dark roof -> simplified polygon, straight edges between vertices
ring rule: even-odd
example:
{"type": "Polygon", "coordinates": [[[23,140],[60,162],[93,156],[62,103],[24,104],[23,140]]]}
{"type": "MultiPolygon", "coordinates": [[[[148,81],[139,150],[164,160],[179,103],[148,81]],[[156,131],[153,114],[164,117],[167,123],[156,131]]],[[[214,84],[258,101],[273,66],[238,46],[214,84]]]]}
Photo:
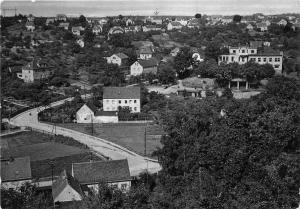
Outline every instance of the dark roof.
{"type": "Polygon", "coordinates": [[[28,21],[27,23],[26,21],[26,26],[35,26],[33,21],[28,21]]]}
{"type": "Polygon", "coordinates": [[[182,26],[182,24],[181,23],[176,21],[171,21],[173,22],[170,22],[172,26],[182,26]]]}
{"type": "Polygon", "coordinates": [[[8,181],[13,181],[20,180],[31,179],[32,177],[31,173],[30,158],[28,157],[22,157],[20,158],[15,158],[11,160],[5,161],[1,161],[1,177],[3,182],[8,181]]]}
{"type": "Polygon", "coordinates": [[[92,103],[89,102],[84,105],[87,105],[94,113],[97,112],[98,108],[92,103]]]}
{"type": "Polygon", "coordinates": [[[97,111],[95,114],[95,116],[117,116],[117,113],[119,112],[115,111],[97,111]]]}
{"type": "Polygon", "coordinates": [[[140,97],[140,87],[104,87],[103,90],[103,99],[139,99],[140,97]]]}
{"type": "Polygon", "coordinates": [[[81,195],[83,195],[83,193],[80,186],[79,182],[72,176],[64,170],[57,179],[57,180],[53,182],[52,187],[52,195],[54,200],[63,190],[64,190],[67,185],[69,185],[76,191],[81,195]]]}
{"type": "Polygon", "coordinates": [[[145,47],[142,47],[139,49],[139,53],[142,54],[152,54],[153,53],[150,47],[143,46],[145,47]]]}
{"type": "Polygon", "coordinates": [[[153,67],[158,65],[158,63],[156,59],[152,58],[151,59],[145,60],[138,60],[139,64],[144,68],[153,67]]]}
{"type": "Polygon", "coordinates": [[[115,55],[122,59],[127,59],[128,57],[126,54],[122,53],[118,53],[115,55]]]}
{"type": "Polygon", "coordinates": [[[85,184],[103,182],[116,182],[120,181],[129,180],[131,179],[130,174],[127,158],[123,160],[116,160],[104,161],[92,162],[76,163],[72,164],[73,174],[74,178],[76,178],[80,183],[85,184]]]}

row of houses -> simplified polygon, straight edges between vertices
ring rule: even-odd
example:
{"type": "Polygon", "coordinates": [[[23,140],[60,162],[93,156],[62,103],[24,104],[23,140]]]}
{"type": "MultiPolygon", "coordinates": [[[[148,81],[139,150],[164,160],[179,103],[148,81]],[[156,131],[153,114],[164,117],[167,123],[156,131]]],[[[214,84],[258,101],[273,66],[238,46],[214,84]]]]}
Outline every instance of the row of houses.
{"type": "Polygon", "coordinates": [[[282,72],[283,52],[278,52],[267,48],[263,51],[259,51],[256,47],[246,46],[240,46],[236,47],[229,47],[229,54],[220,55],[220,56],[218,60],[218,64],[225,63],[227,64],[232,63],[244,64],[248,62],[252,61],[259,64],[270,64],[272,65],[274,69],[276,74],[282,74],[282,72]]]}
{"type": "Polygon", "coordinates": [[[8,189],[18,189],[26,183],[37,185],[38,187],[46,189],[50,186],[52,190],[52,195],[54,203],[61,203],[73,201],[79,201],[92,192],[98,193],[100,188],[99,185],[105,183],[112,187],[119,189],[124,192],[126,192],[130,190],[132,178],[130,172],[127,159],[104,161],[94,161],[75,163],[71,163],[71,171],[67,171],[64,169],[59,176],[54,176],[54,181],[44,182],[40,179],[33,179],[30,162],[30,157],[26,156],[26,157],[13,158],[4,160],[1,160],[1,187],[8,189]]]}

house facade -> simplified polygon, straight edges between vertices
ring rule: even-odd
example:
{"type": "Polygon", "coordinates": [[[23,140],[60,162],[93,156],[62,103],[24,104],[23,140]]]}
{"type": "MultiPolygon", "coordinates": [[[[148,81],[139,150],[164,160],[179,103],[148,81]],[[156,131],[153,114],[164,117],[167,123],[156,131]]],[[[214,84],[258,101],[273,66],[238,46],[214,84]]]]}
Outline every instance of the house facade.
{"type": "Polygon", "coordinates": [[[144,47],[141,47],[138,51],[138,55],[139,59],[147,60],[148,59],[152,58],[153,52],[152,47],[142,46],[144,47]]]}
{"type": "Polygon", "coordinates": [[[277,23],[277,24],[281,26],[286,26],[288,22],[286,21],[288,20],[282,19],[277,23]]]}
{"type": "Polygon", "coordinates": [[[95,25],[92,30],[92,31],[95,35],[99,35],[102,31],[102,27],[99,25],[95,25]]]}
{"type": "Polygon", "coordinates": [[[72,27],[72,29],[71,30],[74,35],[80,36],[81,31],[85,30],[84,29],[82,26],[78,26],[76,27],[72,27]]]}
{"type": "Polygon", "coordinates": [[[26,65],[25,67],[22,67],[22,71],[21,73],[17,73],[17,77],[20,79],[21,79],[26,83],[31,83],[37,80],[45,79],[49,77],[53,74],[53,68],[46,65],[45,63],[41,64],[40,62],[41,61],[36,59],[26,65]]]}
{"type": "Polygon", "coordinates": [[[262,53],[258,53],[258,52],[257,48],[247,47],[248,46],[243,46],[241,47],[229,47],[229,54],[227,55],[222,55],[219,57],[218,64],[225,63],[227,64],[236,62],[236,63],[240,64],[244,64],[250,61],[254,61],[255,63],[262,64],[271,64],[275,70],[276,74],[282,74],[282,69],[283,53],[281,52],[276,52],[268,53],[266,52],[262,53]]]}
{"type": "Polygon", "coordinates": [[[76,113],[76,122],[79,123],[117,123],[118,121],[118,116],[117,111],[99,111],[93,104],[87,103],[88,104],[84,104],[76,113]]]}
{"type": "Polygon", "coordinates": [[[100,183],[106,183],[110,186],[117,188],[125,192],[129,191],[131,184],[131,178],[127,159],[123,159],[125,160],[120,160],[98,161],[93,162],[75,163],[72,164],[72,175],[80,184],[86,186],[91,190],[98,192],[100,183]]]}
{"type": "Polygon", "coordinates": [[[141,105],[140,100],[141,98],[140,87],[104,87],[103,92],[103,111],[118,111],[119,107],[125,108],[129,108],[129,110],[133,113],[137,113],[141,111],[141,105]]]}
{"type": "Polygon", "coordinates": [[[26,22],[25,26],[27,30],[33,32],[35,29],[35,25],[33,21],[30,21],[26,22]]]}
{"type": "Polygon", "coordinates": [[[264,22],[260,23],[256,23],[258,24],[256,26],[259,31],[263,32],[268,31],[268,25],[264,22]]]}
{"type": "Polygon", "coordinates": [[[127,59],[128,61],[128,56],[126,54],[122,53],[119,53],[115,54],[111,55],[113,56],[107,57],[106,56],[107,63],[114,64],[118,64],[116,65],[120,66],[126,62],[127,59]]]}
{"type": "Polygon", "coordinates": [[[59,23],[59,26],[57,27],[62,28],[65,30],[68,30],[69,28],[69,23],[64,23],[66,22],[62,23],[59,23]]]}
{"type": "Polygon", "coordinates": [[[180,22],[174,21],[170,22],[169,22],[167,26],[167,30],[180,30],[183,26],[180,22]]]}
{"type": "Polygon", "coordinates": [[[134,63],[130,66],[130,75],[133,76],[139,76],[139,75],[152,73],[153,74],[157,74],[158,64],[156,60],[154,59],[150,59],[146,60],[139,60],[134,63]]]}
{"type": "Polygon", "coordinates": [[[30,183],[32,182],[32,178],[30,162],[30,158],[28,157],[21,157],[19,158],[14,158],[5,160],[1,160],[1,187],[8,189],[17,189],[21,187],[24,183],[30,183]]]}
{"type": "Polygon", "coordinates": [[[52,187],[52,194],[54,203],[61,202],[81,201],[82,200],[84,195],[82,191],[81,187],[78,181],[72,176],[64,170],[57,179],[53,182],[52,187]]]}

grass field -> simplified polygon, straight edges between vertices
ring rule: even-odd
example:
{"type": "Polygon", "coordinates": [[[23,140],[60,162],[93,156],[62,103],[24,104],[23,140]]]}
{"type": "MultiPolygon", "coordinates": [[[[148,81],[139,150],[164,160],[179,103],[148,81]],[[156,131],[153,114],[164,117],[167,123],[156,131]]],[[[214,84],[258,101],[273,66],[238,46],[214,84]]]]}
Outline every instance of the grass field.
{"type": "MultiPolygon", "coordinates": [[[[146,129],[146,144],[147,156],[151,156],[153,152],[160,146],[161,148],[160,137],[163,133],[162,128],[157,125],[151,125],[145,126],[145,124],[136,124],[134,123],[130,124],[124,123],[119,123],[117,124],[94,124],[94,136],[102,138],[115,143],[119,145],[123,146],[139,154],[144,155],[145,145],[145,127],[146,129]]],[[[88,134],[92,135],[92,128],[91,124],[75,124],[57,124],[60,126],[82,132],[88,134]]]]}
{"type": "Polygon", "coordinates": [[[35,178],[47,177],[51,176],[52,171],[51,164],[53,164],[53,169],[54,175],[58,175],[64,168],[71,172],[71,164],[77,162],[88,162],[91,158],[98,161],[103,159],[93,154],[91,154],[89,150],[84,148],[85,146],[70,138],[59,136],[53,136],[36,132],[29,131],[1,137],[1,158],[18,157],[30,156],[31,163],[32,175],[35,178]]]}

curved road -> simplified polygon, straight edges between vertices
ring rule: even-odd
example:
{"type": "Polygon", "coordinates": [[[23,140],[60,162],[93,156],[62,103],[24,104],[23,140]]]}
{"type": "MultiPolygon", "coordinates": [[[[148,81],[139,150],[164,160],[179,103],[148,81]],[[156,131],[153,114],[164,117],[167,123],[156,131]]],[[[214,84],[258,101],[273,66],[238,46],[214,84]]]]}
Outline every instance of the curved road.
{"type": "MultiPolygon", "coordinates": [[[[105,156],[113,160],[122,159],[128,159],[129,167],[131,176],[136,176],[141,173],[147,171],[150,173],[155,173],[162,169],[158,162],[152,159],[146,158],[131,151],[123,147],[103,139],[72,130],[56,126],[56,134],[58,134],[66,136],[71,137],[80,142],[87,145],[93,151],[102,156],[105,156]]],[[[24,112],[10,119],[10,123],[13,125],[30,127],[42,131],[49,132],[53,132],[53,126],[48,124],[38,122],[38,112],[39,112],[47,108],[43,107],[37,107],[24,112]]],[[[51,107],[57,106],[62,104],[66,101],[70,101],[74,98],[69,98],[57,102],[51,103],[51,107]]]]}

